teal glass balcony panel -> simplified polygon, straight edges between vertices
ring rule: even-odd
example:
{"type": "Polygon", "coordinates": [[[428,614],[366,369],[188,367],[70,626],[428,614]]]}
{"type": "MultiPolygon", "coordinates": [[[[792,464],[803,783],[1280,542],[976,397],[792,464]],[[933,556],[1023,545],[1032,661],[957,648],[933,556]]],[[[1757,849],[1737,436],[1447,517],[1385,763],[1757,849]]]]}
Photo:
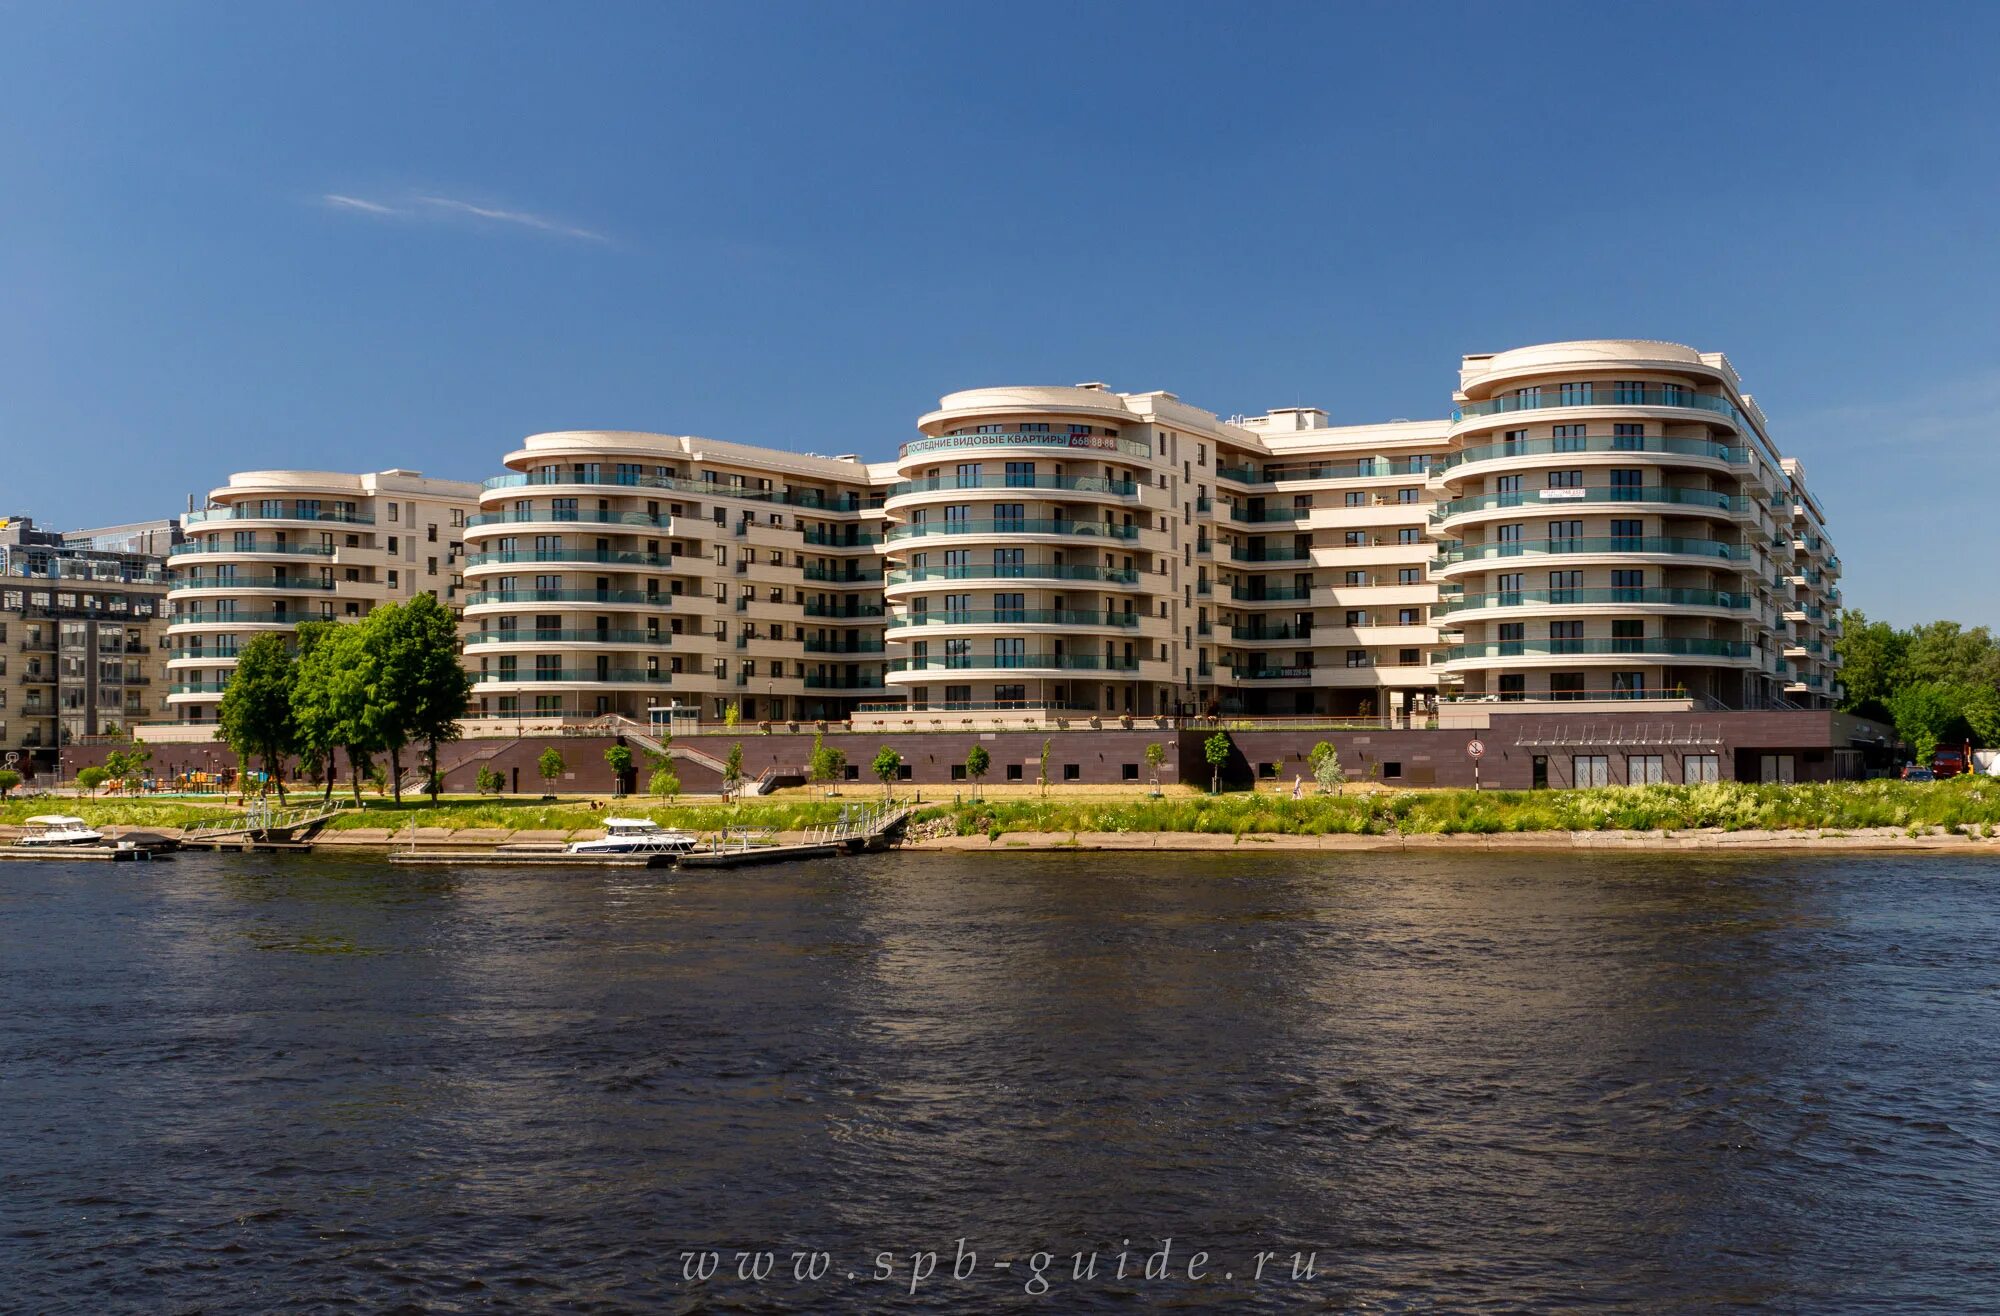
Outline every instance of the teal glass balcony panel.
{"type": "Polygon", "coordinates": [[[173,546],[169,551],[170,558],[188,555],[229,555],[252,554],[330,557],[334,552],[333,546],[316,544],[291,544],[268,540],[246,544],[230,542],[211,545],[203,542],[188,542],[173,546]]]}
{"type": "Polygon", "coordinates": [[[1500,508],[1529,508],[1555,513],[1580,505],[1596,505],[1612,503],[1650,503],[1700,507],[1731,512],[1746,512],[1752,505],[1747,498],[1709,490],[1654,486],[1636,486],[1501,492],[1469,497],[1436,504],[1431,512],[1432,520],[1442,520],[1468,513],[1500,508]]]}
{"type": "Polygon", "coordinates": [[[208,576],[196,577],[178,577],[171,582],[171,592],[198,591],[261,590],[294,590],[320,592],[333,590],[333,582],[309,577],[246,575],[241,574],[231,577],[208,576]]]}
{"type": "Polygon", "coordinates": [[[1747,660],[1753,655],[1750,641],[1700,638],[1647,637],[1626,639],[1539,639],[1461,644],[1434,651],[1434,660],[1442,662],[1519,657],[1603,656],[1703,657],[1747,660]]]}
{"type": "Polygon", "coordinates": [[[1138,582],[1137,570],[1092,566],[1026,564],[1019,566],[993,566],[987,565],[922,569],[890,572],[886,582],[892,585],[924,582],[932,580],[1018,580],[1022,579],[1079,580],[1131,585],[1138,582]]]}
{"type": "Polygon", "coordinates": [[[294,503],[280,511],[266,512],[256,503],[221,508],[212,508],[185,514],[182,519],[186,526],[232,520],[285,520],[367,525],[375,525],[375,518],[370,514],[342,511],[301,509],[294,503]]]}
{"type": "Polygon", "coordinates": [[[803,679],[804,686],[809,689],[854,690],[886,691],[886,683],[880,675],[846,675],[807,673],[803,679]]]}
{"type": "Polygon", "coordinates": [[[1310,507],[1279,507],[1254,510],[1232,505],[1229,510],[1229,520],[1241,523],[1295,522],[1310,517],[1314,509],[1310,507]]]}
{"type": "Polygon", "coordinates": [[[901,444],[898,456],[905,458],[931,453],[941,453],[999,447],[1078,452],[1113,452],[1140,459],[1149,459],[1153,452],[1148,444],[1107,435],[1084,435],[1055,432],[1004,431],[926,437],[901,444]]]}
{"type": "Polygon", "coordinates": [[[815,617],[867,618],[880,618],[884,616],[884,607],[880,604],[830,604],[808,601],[804,606],[803,615],[815,617]]]}
{"type": "Polygon", "coordinates": [[[563,469],[512,472],[483,481],[482,488],[486,490],[556,486],[610,487],[663,489],[715,498],[728,498],[837,512],[856,511],[880,505],[879,495],[865,499],[852,494],[828,495],[812,490],[759,489],[717,481],[709,481],[637,472],[563,469]]]}
{"type": "Polygon", "coordinates": [[[290,626],[309,621],[333,621],[338,619],[296,612],[257,611],[209,612],[191,611],[174,614],[164,618],[167,626],[192,625],[275,625],[290,626]]]}
{"type": "Polygon", "coordinates": [[[1749,449],[1698,439],[1646,436],[1640,437],[1593,435],[1580,438],[1531,439],[1467,447],[1442,457],[1433,465],[1436,472],[1445,472],[1470,463],[1542,456],[1564,456],[1579,453],[1616,453],[1642,455],[1695,457],[1734,465],[1748,464],[1749,449]]]}
{"type": "Polygon", "coordinates": [[[1507,396],[1466,404],[1451,413],[1452,420],[1528,411],[1580,407],[1668,407],[1702,411],[1726,417],[1741,432],[1751,428],[1739,409],[1727,398],[1669,386],[1647,387],[1620,387],[1615,383],[1592,382],[1567,386],[1545,386],[1527,396],[1507,396]]]}
{"type": "Polygon", "coordinates": [[[613,629],[528,629],[484,631],[467,634],[463,641],[468,646],[499,644],[586,643],[625,645],[670,646],[674,637],[669,633],[627,628],[613,629]]]}
{"type": "MultiPolygon", "coordinates": [[[[533,565],[551,563],[577,563],[641,567],[652,569],[668,569],[674,567],[675,559],[670,555],[630,551],[600,550],[582,551],[519,550],[508,552],[471,553],[466,556],[463,563],[468,567],[504,564],[533,565]]],[[[687,566],[686,571],[692,574],[707,570],[705,564],[687,566]]]]}
{"type": "Polygon", "coordinates": [[[478,528],[496,525],[529,524],[592,524],[630,526],[650,530],[668,531],[671,527],[671,518],[665,515],[655,516],[640,512],[622,512],[591,510],[534,509],[525,511],[479,514],[468,519],[467,528],[478,528]]]}
{"type": "Polygon", "coordinates": [[[1107,522],[1050,518],[1021,518],[932,521],[895,527],[888,532],[887,539],[891,542],[936,536],[1029,534],[1060,535],[1128,540],[1137,538],[1140,527],[1107,522]]]}
{"type": "Polygon", "coordinates": [[[1246,681],[1296,679],[1311,678],[1315,669],[1310,666],[1283,666],[1251,667],[1229,667],[1231,679],[1246,681]]]}
{"type": "Polygon", "coordinates": [[[1538,589],[1443,595],[1433,607],[1433,616],[1440,617],[1462,612],[1495,608],[1579,605],[1644,605],[1749,610],[1755,601],[1750,594],[1697,589],[1671,588],[1578,588],[1574,589],[1538,589]]]}
{"type": "Polygon", "coordinates": [[[1265,546],[1261,547],[1237,545],[1231,548],[1230,557],[1233,561],[1250,563],[1263,562],[1288,562],[1309,561],[1311,556],[1310,550],[1302,550],[1295,547],[1265,546]]]}
{"type": "Polygon", "coordinates": [[[219,694],[225,691],[228,683],[223,682],[194,682],[176,683],[169,685],[168,692],[175,695],[188,694],[219,694]]]}
{"type": "Polygon", "coordinates": [[[1121,656],[1049,652],[996,655],[992,653],[902,658],[892,659],[888,665],[891,672],[1042,669],[1135,672],[1139,660],[1121,656]]]}
{"type": "Polygon", "coordinates": [[[865,638],[829,638],[809,636],[803,641],[803,651],[835,654],[844,653],[882,653],[885,648],[884,641],[878,638],[871,639],[865,638]]]}
{"type": "Polygon", "coordinates": [[[1140,619],[1139,614],[1091,610],[1017,609],[910,612],[889,621],[890,629],[917,627],[928,625],[1008,625],[1012,624],[1098,626],[1136,629],[1140,619]]]}
{"type": "Polygon", "coordinates": [[[473,684],[478,685],[551,683],[603,683],[657,685],[670,684],[674,674],[669,671],[623,667],[558,669],[525,667],[514,671],[490,671],[473,674],[473,684]]]}
{"type": "Polygon", "coordinates": [[[1747,560],[1751,551],[1745,546],[1716,541],[1674,537],[1641,536],[1637,537],[1583,537],[1518,541],[1451,547],[1434,561],[1440,566],[1461,562],[1510,558],[1594,554],[1632,554],[1689,556],[1717,560],[1747,560]]]}
{"type": "Polygon", "coordinates": [[[1078,477],[1047,475],[984,475],[977,477],[948,475],[936,477],[898,482],[890,486],[889,495],[895,496],[964,489],[998,489],[1053,490],[1127,497],[1137,496],[1137,482],[1103,477],[1078,477]]]}
{"type": "Polygon", "coordinates": [[[1244,484],[1272,484],[1293,481],[1377,478],[1395,476],[1425,476],[1433,468],[1433,459],[1427,455],[1414,458],[1366,458],[1352,463],[1320,464],[1293,466],[1275,464],[1262,467],[1217,467],[1218,478],[1244,484]]]}
{"type": "Polygon", "coordinates": [[[861,583],[874,584],[883,581],[884,573],[881,569],[864,568],[828,567],[809,564],[803,568],[803,578],[812,581],[839,583],[861,583]]]}
{"type": "Polygon", "coordinates": [[[465,596],[466,607],[494,604],[535,603],[584,603],[641,605],[657,607],[669,607],[671,596],[638,590],[555,588],[475,592],[465,596]]]}
{"type": "Polygon", "coordinates": [[[1312,627],[1281,624],[1267,627],[1241,626],[1231,626],[1230,634],[1233,641],[1247,642],[1310,641],[1313,631],[1312,627]]]}
{"type": "Polygon", "coordinates": [[[802,542],[808,545],[841,548],[866,548],[880,546],[884,541],[884,536],[872,534],[844,534],[838,531],[829,531],[808,528],[802,531],[802,542]]]}

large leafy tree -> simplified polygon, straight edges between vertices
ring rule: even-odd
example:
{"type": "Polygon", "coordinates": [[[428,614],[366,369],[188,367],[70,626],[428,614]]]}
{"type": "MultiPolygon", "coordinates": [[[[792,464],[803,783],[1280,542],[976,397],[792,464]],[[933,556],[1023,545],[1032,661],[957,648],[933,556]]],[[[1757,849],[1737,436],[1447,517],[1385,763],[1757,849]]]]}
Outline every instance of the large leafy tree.
{"type": "Polygon", "coordinates": [[[220,701],[217,717],[221,736],[242,760],[261,759],[270,780],[276,783],[281,803],[285,797],[282,775],[285,756],[293,751],[296,739],[292,710],[292,695],[296,674],[295,661],[286,637],[275,632],[256,636],[239,651],[236,666],[220,701]]]}
{"type": "Polygon", "coordinates": [[[309,623],[299,627],[300,655],[292,705],[298,739],[305,752],[322,754],[327,764],[327,793],[330,798],[333,775],[330,762],[336,749],[346,752],[354,800],[360,804],[359,783],[370,767],[372,754],[378,747],[369,708],[374,693],[376,664],[363,625],[331,623],[309,623]]]}
{"type": "Polygon", "coordinates": [[[1842,633],[1833,646],[1843,662],[1840,678],[1845,688],[1844,708],[1862,715],[1887,718],[1887,700],[1898,684],[1908,646],[1907,637],[1886,622],[1871,622],[1859,610],[1849,610],[1842,615],[1842,633]]]}
{"type": "Polygon", "coordinates": [[[367,622],[367,633],[378,662],[374,713],[379,740],[389,749],[400,801],[401,749],[412,741],[426,744],[433,803],[439,786],[438,747],[459,736],[459,719],[464,715],[472,690],[471,678],[461,663],[455,624],[449,612],[428,594],[419,594],[406,603],[376,609],[367,622]]]}

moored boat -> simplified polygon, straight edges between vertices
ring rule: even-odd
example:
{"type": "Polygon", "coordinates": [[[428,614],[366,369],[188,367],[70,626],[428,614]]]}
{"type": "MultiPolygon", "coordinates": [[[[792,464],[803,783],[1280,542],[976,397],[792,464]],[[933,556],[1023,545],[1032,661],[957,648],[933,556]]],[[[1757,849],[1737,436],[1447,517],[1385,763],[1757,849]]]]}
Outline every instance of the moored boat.
{"type": "Polygon", "coordinates": [[[572,842],[565,849],[565,853],[575,855],[659,854],[674,855],[687,853],[699,843],[694,835],[672,828],[664,828],[650,819],[606,818],[604,824],[607,835],[602,838],[572,842]]]}
{"type": "Polygon", "coordinates": [[[103,834],[88,826],[82,818],[65,815],[38,815],[25,820],[26,832],[13,843],[18,846],[33,847],[104,845],[107,839],[103,834]]]}

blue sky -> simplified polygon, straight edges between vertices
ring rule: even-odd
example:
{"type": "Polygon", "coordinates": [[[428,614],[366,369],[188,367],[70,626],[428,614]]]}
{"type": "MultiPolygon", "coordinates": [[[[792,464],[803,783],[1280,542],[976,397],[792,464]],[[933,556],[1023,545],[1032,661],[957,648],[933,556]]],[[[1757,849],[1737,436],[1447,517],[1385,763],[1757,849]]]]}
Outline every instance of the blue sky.
{"type": "Polygon", "coordinates": [[[1993,541],[2000,381],[2000,123],[1989,88],[2000,6],[1683,5],[446,5],[13,5],[0,0],[0,508],[64,527],[169,514],[237,468],[411,466],[480,479],[521,436],[551,427],[620,426],[885,458],[940,393],[974,385],[1100,379],[1124,390],[1163,388],[1223,414],[1310,402],[1345,423],[1443,414],[1461,353],[1588,335],[1667,338],[1730,354],[1824,500],[1846,565],[1848,603],[1902,622],[1940,616],[2000,624],[1993,541]]]}

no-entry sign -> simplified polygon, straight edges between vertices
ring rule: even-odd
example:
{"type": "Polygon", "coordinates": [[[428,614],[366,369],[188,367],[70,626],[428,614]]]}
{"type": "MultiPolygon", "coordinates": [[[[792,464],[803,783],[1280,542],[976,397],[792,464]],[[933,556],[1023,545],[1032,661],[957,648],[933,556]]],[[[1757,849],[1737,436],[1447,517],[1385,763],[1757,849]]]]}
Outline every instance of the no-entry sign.
{"type": "Polygon", "coordinates": [[[1475,739],[1469,742],[1466,748],[1467,755],[1476,760],[1483,756],[1485,749],[1482,741],[1475,739]]]}

